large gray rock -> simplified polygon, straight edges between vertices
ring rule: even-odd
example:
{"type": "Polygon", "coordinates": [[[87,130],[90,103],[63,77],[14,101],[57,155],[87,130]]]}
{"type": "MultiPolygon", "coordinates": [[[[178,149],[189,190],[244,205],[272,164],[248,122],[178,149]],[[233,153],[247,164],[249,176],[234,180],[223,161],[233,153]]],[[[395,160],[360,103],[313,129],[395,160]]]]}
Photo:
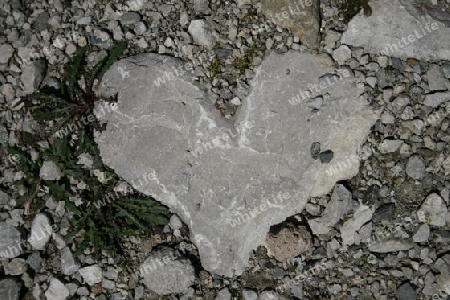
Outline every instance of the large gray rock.
{"type": "Polygon", "coordinates": [[[23,253],[22,244],[20,233],[14,226],[9,223],[5,222],[0,222],[0,259],[7,258],[13,258],[18,256],[23,253]]]}
{"type": "Polygon", "coordinates": [[[358,47],[364,47],[366,51],[376,54],[377,53],[402,58],[407,58],[412,57],[425,60],[448,60],[450,56],[450,28],[446,28],[444,24],[438,18],[430,16],[430,12],[424,13],[410,0],[380,0],[368,2],[372,8],[372,15],[366,18],[361,12],[350,21],[347,29],[344,33],[341,39],[341,43],[358,47]]]}
{"type": "Polygon", "coordinates": [[[284,55],[270,54],[256,71],[251,92],[240,108],[234,122],[222,118],[203,92],[195,87],[186,73],[176,77],[159,88],[155,83],[158,78],[175,69],[181,69],[181,60],[149,54],[128,58],[114,64],[104,77],[100,89],[104,97],[118,93],[118,108],[109,114],[102,114],[106,104],[99,104],[96,111],[100,120],[108,123],[105,130],[95,135],[104,162],[140,191],[164,203],[185,222],[191,231],[191,238],[198,248],[203,267],[213,273],[229,276],[242,273],[247,265],[250,252],[263,243],[270,227],[303,210],[309,196],[319,196],[330,191],[336,181],[351,178],[359,171],[359,162],[330,175],[325,171],[355,154],[378,116],[355,91],[355,82],[351,75],[329,85],[320,83],[319,78],[337,70],[321,65],[323,60],[312,54],[290,52],[284,55]],[[326,164],[312,158],[309,150],[313,142],[319,142],[322,150],[332,152],[332,160],[326,164]],[[311,94],[324,100],[318,109],[307,108],[308,97],[301,99],[308,89],[314,90],[311,94]],[[301,105],[292,105],[291,97],[297,98],[301,105]]]}
{"type": "Polygon", "coordinates": [[[320,37],[319,32],[320,28],[319,1],[317,0],[300,1],[280,0],[263,0],[261,7],[263,13],[270,22],[278,26],[289,29],[300,39],[303,44],[310,48],[317,48],[320,43],[320,37]]]}
{"type": "Polygon", "coordinates": [[[7,300],[19,300],[20,296],[21,284],[16,281],[12,279],[4,279],[0,281],[0,294],[2,299],[7,300]]]}

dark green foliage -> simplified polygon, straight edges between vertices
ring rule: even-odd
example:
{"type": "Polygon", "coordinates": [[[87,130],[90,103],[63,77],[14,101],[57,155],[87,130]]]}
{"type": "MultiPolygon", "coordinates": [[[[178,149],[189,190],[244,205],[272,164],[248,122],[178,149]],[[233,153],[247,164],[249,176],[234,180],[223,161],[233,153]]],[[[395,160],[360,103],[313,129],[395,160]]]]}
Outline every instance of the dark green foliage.
{"type": "Polygon", "coordinates": [[[39,92],[29,96],[30,100],[35,100],[24,102],[36,121],[46,121],[55,120],[56,124],[48,134],[50,137],[64,126],[70,122],[74,123],[79,120],[81,116],[91,113],[94,107],[95,102],[100,99],[95,92],[94,81],[100,83],[103,76],[109,68],[126,49],[127,45],[124,41],[115,46],[109,51],[109,55],[98,63],[92,70],[87,70],[85,61],[86,53],[86,49],[79,47],[69,68],[67,68],[67,75],[66,80],[60,82],[60,89],[56,90],[53,88],[46,88],[39,92]],[[84,89],[80,86],[79,81],[84,79],[85,85],[84,89]],[[38,102],[37,106],[35,102],[38,102]]]}
{"type": "Polygon", "coordinates": [[[208,67],[209,74],[211,81],[215,78],[219,76],[221,72],[221,65],[222,65],[219,59],[215,58],[208,67]]]}
{"type": "Polygon", "coordinates": [[[344,0],[344,2],[339,5],[339,7],[343,14],[344,20],[347,23],[357,14],[360,12],[363,7],[364,9],[364,13],[367,17],[371,12],[371,8],[368,4],[368,0],[344,0]]]}
{"type": "Polygon", "coordinates": [[[253,45],[247,49],[244,55],[245,56],[235,58],[234,62],[233,63],[234,65],[240,72],[241,73],[245,72],[246,68],[247,70],[253,62],[254,57],[256,57],[259,53],[258,49],[257,49],[256,45],[253,45]]]}
{"type": "Polygon", "coordinates": [[[43,208],[44,201],[37,196],[38,191],[47,190],[55,201],[64,201],[67,209],[73,215],[70,232],[66,238],[73,238],[78,243],[77,254],[85,250],[87,246],[93,245],[96,259],[101,259],[102,250],[107,250],[112,256],[121,251],[120,238],[129,235],[137,236],[152,233],[152,226],[167,224],[167,208],[150,197],[133,192],[126,194],[112,193],[119,180],[118,176],[102,163],[97,145],[94,140],[94,129],[100,129],[96,122],[80,122],[79,119],[92,113],[97,97],[94,84],[99,84],[104,74],[126,49],[126,43],[120,43],[111,49],[108,56],[89,71],[85,65],[86,49],[78,48],[71,66],[67,70],[67,79],[60,83],[60,89],[47,88],[30,96],[25,106],[37,122],[44,124],[49,121],[55,121],[50,132],[40,138],[52,137],[50,147],[44,151],[33,161],[28,153],[17,147],[9,149],[9,153],[17,158],[16,163],[25,173],[24,179],[15,183],[25,187],[27,192],[16,201],[18,206],[29,204],[35,213],[43,208]],[[64,173],[59,181],[42,181],[39,174],[43,161],[53,161],[64,173]],[[90,168],[77,164],[80,154],[89,154],[93,162],[90,168]],[[83,182],[86,187],[80,191],[74,191],[72,181],[83,182]],[[70,130],[56,136],[52,135],[63,127],[71,125],[70,130]],[[92,171],[99,171],[106,179],[101,181],[92,171]],[[77,196],[81,197],[81,204],[73,200],[77,196]],[[84,79],[84,90],[79,83],[80,79],[84,79]],[[71,137],[76,132],[76,138],[71,137]]]}

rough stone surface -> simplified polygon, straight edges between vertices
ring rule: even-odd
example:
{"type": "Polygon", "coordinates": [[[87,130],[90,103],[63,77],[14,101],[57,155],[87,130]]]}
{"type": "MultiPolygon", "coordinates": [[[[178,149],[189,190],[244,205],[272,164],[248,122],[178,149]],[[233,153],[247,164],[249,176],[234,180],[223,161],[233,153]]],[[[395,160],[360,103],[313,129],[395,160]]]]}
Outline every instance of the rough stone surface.
{"type": "Polygon", "coordinates": [[[135,12],[126,12],[121,16],[120,21],[122,25],[127,25],[134,24],[140,21],[141,21],[141,17],[139,13],[135,12]]]}
{"type": "Polygon", "coordinates": [[[96,135],[103,161],[139,190],[169,206],[190,227],[192,240],[198,248],[203,267],[211,272],[229,276],[242,273],[248,262],[249,252],[263,244],[270,226],[284,221],[287,217],[302,211],[309,196],[319,196],[329,192],[337,181],[350,178],[359,171],[359,163],[352,164],[329,176],[325,171],[356,153],[378,116],[367,105],[366,100],[355,93],[353,77],[347,77],[332,85],[319,90],[314,96],[328,95],[321,108],[313,116],[305,105],[293,105],[288,101],[319,82],[319,78],[336,70],[320,65],[313,54],[290,52],[284,55],[270,54],[256,70],[251,93],[239,108],[234,123],[222,118],[200,90],[193,85],[187,75],[177,76],[158,87],[154,81],[175,69],[181,69],[181,62],[177,59],[149,54],[129,58],[116,63],[105,75],[100,90],[105,97],[118,93],[118,108],[109,114],[96,113],[102,122],[108,122],[105,131],[96,135]],[[310,157],[310,144],[319,141],[323,148],[334,152],[333,160],[326,165],[310,157]],[[146,183],[138,186],[132,182],[146,177],[146,183]]]}
{"type": "Polygon", "coordinates": [[[204,13],[208,11],[209,7],[209,0],[194,0],[194,10],[198,13],[204,13]]]}
{"type": "Polygon", "coordinates": [[[189,287],[194,284],[196,277],[194,268],[188,259],[178,257],[174,250],[167,247],[162,248],[151,252],[147,259],[142,263],[139,269],[139,272],[146,287],[161,295],[165,295],[173,293],[183,293],[187,291],[189,287]]]}
{"type": "Polygon", "coordinates": [[[412,242],[404,240],[388,239],[387,240],[379,241],[369,245],[368,249],[372,252],[379,253],[384,253],[402,251],[411,249],[414,245],[412,242]]]}
{"type": "Polygon", "coordinates": [[[447,60],[450,56],[450,28],[446,28],[444,24],[428,15],[421,12],[413,6],[411,1],[389,0],[370,1],[372,9],[372,15],[367,17],[360,13],[349,22],[347,30],[343,34],[341,41],[344,44],[360,47],[364,47],[366,51],[373,53],[378,53],[406,59],[411,57],[426,60],[447,60]]]}
{"type": "Polygon", "coordinates": [[[14,48],[11,45],[7,44],[3,44],[1,45],[0,46],[0,64],[4,64],[8,63],[14,52],[14,48]]]}
{"type": "Polygon", "coordinates": [[[319,2],[318,0],[314,0],[307,2],[300,2],[285,0],[263,0],[261,8],[263,13],[270,22],[281,27],[290,29],[294,35],[296,35],[301,41],[305,45],[310,48],[318,48],[320,41],[319,28],[320,30],[319,2]]]}
{"type": "Polygon", "coordinates": [[[5,222],[0,222],[0,258],[13,258],[18,256],[23,253],[21,241],[20,232],[13,226],[9,223],[5,222]]]}
{"type": "Polygon", "coordinates": [[[243,296],[244,300],[257,300],[258,296],[258,295],[255,291],[249,290],[244,290],[243,292],[243,296]]]}
{"type": "Polygon", "coordinates": [[[386,139],[380,144],[380,152],[383,153],[389,153],[396,152],[399,148],[403,142],[402,140],[386,139]]]}
{"type": "Polygon", "coordinates": [[[295,257],[307,251],[311,246],[311,236],[304,226],[296,227],[291,225],[283,228],[278,232],[274,234],[269,234],[266,242],[268,247],[269,253],[273,255],[279,262],[284,262],[290,258],[295,257]]]}
{"type": "Polygon", "coordinates": [[[374,210],[369,207],[365,205],[361,205],[355,212],[352,218],[346,221],[341,228],[341,236],[343,241],[343,245],[352,245],[355,241],[355,235],[358,230],[367,222],[371,220],[374,210]]]}
{"type": "Polygon", "coordinates": [[[2,206],[7,205],[9,201],[9,197],[8,194],[0,190],[0,206],[2,206]]]}
{"type": "Polygon", "coordinates": [[[22,258],[13,258],[10,262],[5,265],[4,266],[5,274],[8,275],[13,275],[15,276],[23,274],[27,269],[27,265],[26,261],[22,258]]]}
{"type": "Polygon", "coordinates": [[[430,227],[426,224],[422,224],[413,236],[413,241],[417,243],[422,242],[424,242],[428,240],[430,233],[430,227]]]}
{"type": "Polygon", "coordinates": [[[51,278],[50,281],[50,285],[46,292],[45,293],[46,299],[59,300],[64,300],[68,298],[70,294],[69,291],[62,282],[55,278],[51,278]]]}
{"type": "Polygon", "coordinates": [[[220,290],[217,295],[215,299],[216,300],[230,300],[231,298],[231,294],[228,289],[229,288],[225,288],[221,290],[220,290]]]}
{"type": "Polygon", "coordinates": [[[427,80],[430,90],[434,91],[438,91],[447,90],[450,88],[450,83],[448,79],[444,77],[443,71],[442,71],[440,66],[436,65],[432,65],[432,66],[429,71],[425,73],[424,78],[427,80]]]}
{"type": "Polygon", "coordinates": [[[172,215],[169,223],[172,229],[177,230],[177,229],[181,229],[183,225],[182,222],[177,215],[172,215]]]}
{"type": "Polygon", "coordinates": [[[393,220],[391,219],[395,217],[395,214],[396,208],[394,203],[387,203],[377,208],[373,216],[372,220],[374,223],[382,221],[388,221],[393,220]]]}
{"type": "Polygon", "coordinates": [[[447,207],[443,199],[436,193],[432,193],[427,197],[417,213],[419,221],[424,222],[429,222],[432,226],[436,226],[440,227],[445,226],[446,220],[449,214],[447,207]]]}
{"type": "Polygon", "coordinates": [[[438,93],[430,94],[429,94],[425,96],[424,105],[429,106],[435,108],[439,106],[442,103],[450,101],[450,92],[436,92],[438,93]]]}
{"type": "Polygon", "coordinates": [[[78,270],[78,271],[83,278],[86,283],[90,285],[101,282],[103,277],[103,273],[102,268],[98,265],[91,265],[93,266],[84,267],[78,270]]]}
{"type": "Polygon", "coordinates": [[[398,288],[396,292],[399,300],[415,300],[417,297],[417,295],[415,291],[409,283],[404,283],[398,288]]]}
{"type": "Polygon", "coordinates": [[[41,179],[46,180],[59,180],[63,174],[58,166],[52,161],[44,161],[44,162],[41,167],[40,171],[40,175],[41,179]]]}
{"type": "Polygon", "coordinates": [[[279,298],[277,294],[272,291],[263,291],[258,298],[258,300],[279,300],[279,298]]]}
{"type": "Polygon", "coordinates": [[[46,69],[46,64],[45,60],[38,60],[25,64],[22,68],[22,73],[20,77],[23,86],[23,90],[25,94],[30,94],[36,91],[44,77],[46,69]]]}
{"type": "Polygon", "coordinates": [[[409,158],[409,159],[406,166],[406,171],[407,175],[416,180],[419,180],[423,178],[425,169],[425,163],[423,159],[423,158],[418,155],[414,155],[409,158]]]}
{"type": "Polygon", "coordinates": [[[204,20],[192,20],[188,28],[188,31],[191,35],[193,39],[196,43],[209,49],[213,48],[215,42],[215,38],[212,31],[211,30],[208,25],[204,20]]]}
{"type": "Polygon", "coordinates": [[[340,65],[344,65],[347,60],[351,58],[351,51],[349,47],[345,45],[341,45],[340,47],[333,51],[333,59],[339,63],[340,65]]]}
{"type": "Polygon", "coordinates": [[[61,272],[65,275],[71,275],[78,271],[80,267],[80,265],[74,258],[72,253],[68,247],[67,247],[61,250],[61,272]]]}
{"type": "Polygon", "coordinates": [[[344,185],[337,184],[332,195],[331,200],[327,205],[322,217],[315,219],[309,220],[308,223],[313,233],[317,235],[323,234],[327,234],[336,223],[352,208],[351,192],[346,189],[344,185]]]}
{"type": "Polygon", "coordinates": [[[28,240],[30,244],[34,250],[44,250],[46,245],[48,242],[52,234],[52,229],[50,225],[50,222],[48,218],[45,214],[37,214],[34,219],[32,223],[31,231],[31,235],[28,240]]]}
{"type": "Polygon", "coordinates": [[[21,284],[14,280],[7,278],[9,279],[4,279],[0,281],[0,290],[1,298],[7,300],[19,300],[20,296],[21,284]]]}

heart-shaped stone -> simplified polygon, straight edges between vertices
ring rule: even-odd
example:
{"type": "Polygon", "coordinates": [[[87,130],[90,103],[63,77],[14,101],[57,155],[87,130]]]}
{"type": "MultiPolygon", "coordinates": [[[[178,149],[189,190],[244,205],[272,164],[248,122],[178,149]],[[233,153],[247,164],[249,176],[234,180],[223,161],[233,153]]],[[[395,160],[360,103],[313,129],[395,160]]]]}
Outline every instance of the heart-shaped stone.
{"type": "Polygon", "coordinates": [[[203,267],[213,273],[227,276],[240,275],[248,264],[250,252],[264,243],[269,228],[302,211],[309,197],[321,195],[330,191],[336,181],[350,178],[358,172],[359,166],[358,150],[378,116],[358,92],[352,72],[332,69],[329,56],[290,52],[282,55],[271,53],[256,70],[249,96],[245,99],[234,120],[228,120],[220,116],[213,103],[206,94],[194,85],[179,59],[153,54],[144,54],[122,60],[114,64],[104,77],[100,89],[103,97],[118,93],[117,109],[109,110],[109,104],[103,103],[96,108],[97,117],[108,124],[105,131],[95,134],[104,162],[137,189],[170,207],[189,227],[192,240],[198,248],[203,267]],[[314,143],[315,152],[319,144],[322,152],[313,160],[310,147],[314,143]]]}

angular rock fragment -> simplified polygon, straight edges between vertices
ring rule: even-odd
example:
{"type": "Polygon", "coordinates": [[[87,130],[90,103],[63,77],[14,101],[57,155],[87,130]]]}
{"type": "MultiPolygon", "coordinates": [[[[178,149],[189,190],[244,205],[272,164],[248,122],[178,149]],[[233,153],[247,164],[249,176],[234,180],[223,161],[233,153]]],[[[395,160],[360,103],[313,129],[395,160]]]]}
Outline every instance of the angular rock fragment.
{"type": "Polygon", "coordinates": [[[211,29],[210,29],[208,24],[203,20],[192,20],[188,28],[188,30],[191,35],[196,43],[209,49],[213,47],[215,42],[215,38],[211,29]]]}
{"type": "Polygon", "coordinates": [[[438,65],[433,65],[430,69],[424,76],[428,83],[430,90],[434,91],[438,91],[447,90],[450,88],[450,83],[448,79],[444,77],[443,71],[441,69],[438,65]]]}
{"type": "Polygon", "coordinates": [[[139,269],[139,273],[142,278],[143,283],[150,289],[160,295],[165,295],[175,293],[184,293],[194,282],[196,278],[194,267],[189,260],[178,256],[172,248],[164,247],[152,252],[149,256],[142,264],[139,269]]]}
{"type": "Polygon", "coordinates": [[[343,245],[350,245],[354,244],[355,240],[355,235],[358,230],[367,222],[371,220],[374,210],[365,205],[361,205],[355,212],[352,218],[346,221],[340,229],[343,242],[343,245]]]}
{"type": "Polygon", "coordinates": [[[414,155],[409,158],[409,159],[406,166],[406,171],[407,175],[416,180],[419,180],[423,178],[425,170],[425,162],[422,157],[418,155],[414,155]]]}
{"type": "Polygon", "coordinates": [[[69,291],[62,282],[55,278],[51,278],[50,281],[50,285],[46,292],[45,293],[46,299],[63,300],[67,299],[69,295],[69,291]]]}
{"type": "Polygon", "coordinates": [[[320,29],[319,1],[315,0],[300,2],[285,0],[263,0],[261,8],[264,15],[265,15],[269,22],[281,27],[290,29],[294,35],[296,35],[301,41],[304,44],[309,48],[318,48],[320,41],[319,29],[320,29]]]}
{"type": "Polygon", "coordinates": [[[14,52],[14,49],[11,45],[7,44],[3,44],[1,45],[0,46],[0,64],[7,64],[12,56],[14,52]]]}
{"type": "Polygon", "coordinates": [[[417,294],[416,292],[411,285],[407,282],[399,286],[399,287],[396,292],[397,295],[399,300],[414,300],[417,298],[417,294]]]}
{"type": "Polygon", "coordinates": [[[447,207],[443,199],[436,193],[432,193],[426,198],[424,202],[420,208],[417,212],[418,219],[422,222],[429,222],[430,225],[440,227],[445,226],[447,217],[450,213],[448,212],[447,207]]]}
{"type": "Polygon", "coordinates": [[[23,86],[23,90],[25,94],[30,94],[34,92],[38,89],[40,84],[44,77],[46,69],[46,65],[45,60],[37,60],[24,65],[23,65],[22,69],[22,73],[20,77],[23,86]]]}
{"type": "Polygon", "coordinates": [[[430,233],[430,227],[426,224],[422,224],[413,236],[413,241],[417,243],[424,242],[428,240],[430,233]]]}
{"type": "Polygon", "coordinates": [[[23,251],[22,247],[23,247],[19,231],[13,226],[7,222],[0,222],[0,259],[7,258],[13,258],[19,256],[23,251]]]}
{"type": "Polygon", "coordinates": [[[46,245],[51,237],[53,231],[48,218],[45,214],[37,214],[34,219],[32,224],[30,237],[28,241],[32,247],[36,250],[44,250],[46,245]]]}
{"type": "Polygon", "coordinates": [[[20,298],[20,292],[22,284],[21,284],[14,280],[9,278],[7,279],[2,279],[0,282],[0,295],[2,295],[2,299],[13,300],[19,300],[20,298]]]}
{"type": "Polygon", "coordinates": [[[323,235],[327,234],[331,229],[352,207],[351,192],[346,189],[344,185],[337,184],[332,195],[331,200],[327,205],[322,217],[307,221],[313,233],[317,235],[323,235]]]}
{"type": "Polygon", "coordinates": [[[412,242],[405,240],[391,239],[387,239],[370,244],[368,248],[370,252],[381,253],[395,252],[399,251],[403,251],[411,249],[414,245],[412,242]]]}
{"type": "Polygon", "coordinates": [[[90,285],[101,282],[103,277],[103,273],[102,268],[98,265],[91,265],[93,266],[84,267],[78,270],[78,271],[83,278],[86,283],[90,285]]]}
{"type": "Polygon", "coordinates": [[[229,288],[225,288],[221,290],[220,290],[217,295],[215,299],[216,300],[230,300],[231,298],[231,294],[228,289],[229,288]]]}
{"type": "Polygon", "coordinates": [[[52,161],[44,161],[44,162],[41,167],[40,171],[40,175],[41,179],[46,180],[59,180],[63,174],[59,167],[52,161]]]}
{"type": "MultiPolygon", "coordinates": [[[[101,122],[107,122],[106,130],[95,135],[103,161],[137,189],[169,206],[191,230],[191,240],[197,245],[203,267],[212,273],[230,276],[241,274],[247,265],[250,251],[263,244],[270,226],[283,222],[288,217],[302,211],[309,196],[320,196],[329,192],[337,181],[350,178],[359,171],[359,159],[329,176],[326,171],[355,155],[378,116],[356,90],[353,76],[339,76],[338,70],[320,64],[321,59],[313,54],[290,52],[283,55],[271,53],[257,69],[250,94],[239,108],[234,122],[221,117],[204,93],[193,85],[187,73],[180,72],[162,85],[160,79],[183,68],[181,60],[150,54],[140,55],[117,62],[104,76],[100,90],[103,96],[118,94],[118,108],[109,114],[96,113],[101,122]],[[315,141],[334,153],[332,161],[326,164],[311,158],[310,147],[315,141]],[[317,96],[323,96],[323,105],[314,113],[303,103],[317,96]],[[341,80],[329,84],[319,83],[319,79],[327,74],[337,74],[341,80]]],[[[99,104],[98,113],[105,104],[99,104]]]]}
{"type": "Polygon", "coordinates": [[[442,103],[450,101],[450,92],[436,92],[438,93],[430,94],[429,94],[425,96],[424,105],[429,106],[435,108],[439,106],[442,103]]]}
{"type": "Polygon", "coordinates": [[[68,247],[65,247],[65,248],[61,250],[61,272],[65,275],[71,275],[78,271],[80,267],[80,265],[74,258],[72,253],[68,247]]]}

